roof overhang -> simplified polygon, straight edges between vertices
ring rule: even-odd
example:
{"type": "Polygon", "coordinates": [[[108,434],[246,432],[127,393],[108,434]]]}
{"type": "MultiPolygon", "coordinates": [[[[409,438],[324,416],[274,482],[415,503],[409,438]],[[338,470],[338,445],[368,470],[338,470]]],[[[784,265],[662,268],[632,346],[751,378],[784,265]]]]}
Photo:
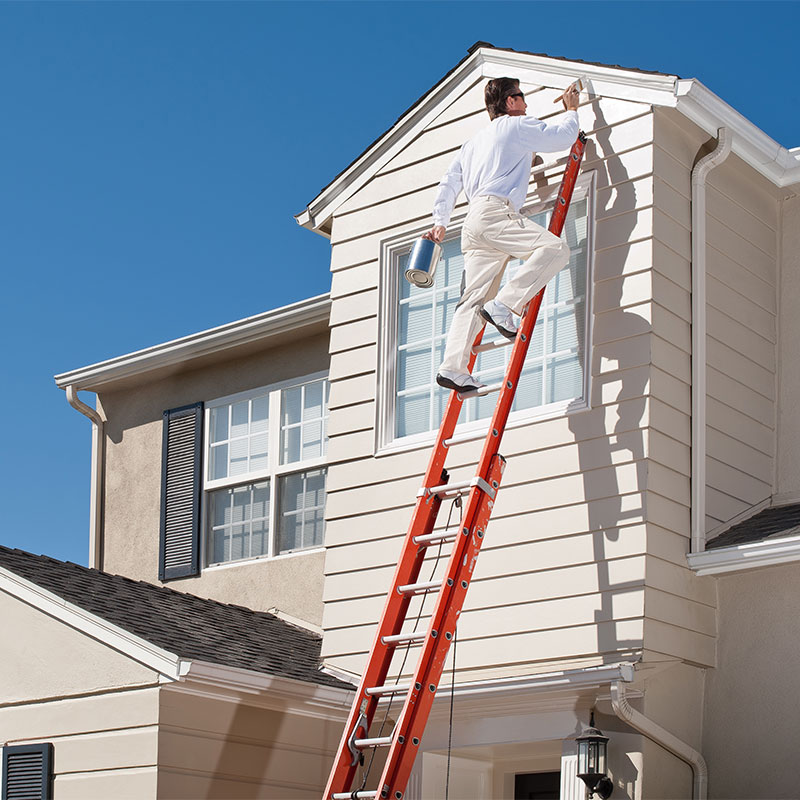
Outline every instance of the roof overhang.
{"type": "Polygon", "coordinates": [[[800,183],[800,153],[787,150],[695,79],[682,80],[677,76],[567,60],[482,46],[476,49],[399,118],[397,122],[317,195],[295,219],[302,226],[327,236],[331,219],[337,208],[347,200],[441,113],[468,86],[478,80],[507,75],[518,78],[523,83],[564,89],[579,76],[585,77],[590,96],[601,96],[628,100],[660,107],[675,108],[713,137],[720,127],[728,127],[733,135],[733,152],[779,187],[800,183]]]}
{"type": "Polygon", "coordinates": [[[291,332],[327,323],[330,315],[330,295],[324,294],[247,318],[68,372],[54,376],[56,384],[61,389],[74,385],[79,390],[99,390],[123,380],[183,364],[187,362],[242,346],[269,345],[271,340],[291,332]]]}

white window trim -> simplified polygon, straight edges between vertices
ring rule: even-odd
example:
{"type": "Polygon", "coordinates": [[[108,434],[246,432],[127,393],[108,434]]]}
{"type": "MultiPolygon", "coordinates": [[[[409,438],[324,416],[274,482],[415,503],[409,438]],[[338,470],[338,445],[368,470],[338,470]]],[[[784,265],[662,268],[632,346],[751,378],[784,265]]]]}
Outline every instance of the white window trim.
{"type": "Polygon", "coordinates": [[[313,373],[249,390],[220,397],[204,402],[204,427],[202,469],[201,545],[203,570],[226,568],[266,560],[284,559],[288,557],[323,551],[324,546],[280,552],[276,552],[275,547],[278,525],[278,510],[279,504],[278,489],[279,479],[287,475],[326,467],[328,463],[327,454],[313,459],[307,459],[280,465],[281,438],[280,413],[281,391],[329,377],[328,370],[313,373]],[[255,483],[270,480],[270,530],[268,552],[262,555],[229,561],[215,562],[210,561],[211,541],[208,511],[208,497],[211,492],[219,489],[255,483]],[[211,411],[215,408],[265,395],[269,395],[269,437],[267,466],[261,470],[253,470],[230,477],[213,480],[208,479],[211,411]]]}
{"type": "MultiPolygon", "coordinates": [[[[418,236],[428,230],[428,227],[418,227],[382,242],[379,280],[380,310],[378,361],[376,384],[375,455],[380,456],[427,447],[435,440],[437,430],[401,437],[395,437],[396,359],[396,338],[398,306],[397,287],[398,260],[418,236]]],[[[585,308],[586,340],[586,353],[583,380],[583,399],[557,402],[513,412],[508,419],[507,429],[513,429],[539,421],[591,410],[591,358],[593,337],[594,275],[596,208],[596,171],[590,170],[579,175],[573,194],[573,202],[588,198],[587,211],[587,271],[585,308]]],[[[520,213],[536,213],[536,207],[555,202],[560,182],[528,194],[520,213]]],[[[481,438],[485,433],[488,419],[458,423],[455,433],[461,442],[481,438]]],[[[467,210],[451,219],[446,240],[460,237],[467,210]]]]}

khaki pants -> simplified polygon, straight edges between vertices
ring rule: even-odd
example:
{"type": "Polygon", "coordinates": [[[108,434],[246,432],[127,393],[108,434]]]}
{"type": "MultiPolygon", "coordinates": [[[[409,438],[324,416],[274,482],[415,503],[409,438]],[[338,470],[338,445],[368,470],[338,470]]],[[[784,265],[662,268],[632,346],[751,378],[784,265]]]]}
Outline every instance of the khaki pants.
{"type": "Polygon", "coordinates": [[[483,322],[478,313],[483,304],[494,297],[520,315],[525,306],[569,261],[569,248],[561,239],[515,211],[507,200],[490,195],[472,200],[462,231],[461,248],[465,260],[462,295],[456,307],[447,340],[441,369],[466,374],[472,344],[483,322]],[[522,259],[523,263],[498,294],[499,285],[508,262],[512,258],[522,259]]]}

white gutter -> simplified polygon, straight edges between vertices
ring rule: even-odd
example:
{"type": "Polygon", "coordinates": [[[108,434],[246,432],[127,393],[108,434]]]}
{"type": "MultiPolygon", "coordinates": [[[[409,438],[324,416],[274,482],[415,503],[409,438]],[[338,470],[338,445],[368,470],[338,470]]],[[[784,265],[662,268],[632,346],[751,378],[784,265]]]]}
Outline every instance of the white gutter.
{"type": "Polygon", "coordinates": [[[731,152],[732,138],[725,127],[718,129],[718,144],[714,151],[700,160],[692,170],[692,232],[691,246],[692,268],[692,421],[691,444],[692,463],[691,482],[691,552],[701,552],[705,546],[706,488],[706,399],[707,388],[706,361],[706,182],[709,172],[723,162],[731,152]]]}
{"type": "Polygon", "coordinates": [[[800,561],[800,534],[727,547],[720,547],[687,555],[689,566],[698,575],[715,575],[760,567],[773,566],[800,561]]]}
{"type": "Polygon", "coordinates": [[[89,568],[102,569],[102,495],[105,441],[104,432],[104,420],[100,413],[80,400],[75,385],[66,385],[66,394],[69,404],[90,419],[92,426],[90,495],[89,564],[89,568]]]}
{"type": "Polygon", "coordinates": [[[706,761],[700,753],[659,725],[630,706],[626,694],[624,683],[616,680],[611,686],[611,702],[615,714],[633,728],[689,765],[693,773],[693,800],[706,800],[708,788],[708,771],[706,761]]]}

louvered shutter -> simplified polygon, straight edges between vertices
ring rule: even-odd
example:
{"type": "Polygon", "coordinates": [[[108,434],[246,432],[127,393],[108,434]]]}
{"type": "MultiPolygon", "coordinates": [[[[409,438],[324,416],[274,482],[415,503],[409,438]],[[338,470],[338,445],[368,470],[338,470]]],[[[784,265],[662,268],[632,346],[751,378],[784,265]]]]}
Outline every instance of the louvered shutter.
{"type": "Polygon", "coordinates": [[[162,581],[199,574],[200,532],[202,439],[203,403],[164,411],[162,459],[161,540],[159,577],[162,581]]]}
{"type": "Polygon", "coordinates": [[[45,743],[33,745],[3,747],[3,767],[2,800],[50,800],[52,796],[52,744],[45,743]]]}

